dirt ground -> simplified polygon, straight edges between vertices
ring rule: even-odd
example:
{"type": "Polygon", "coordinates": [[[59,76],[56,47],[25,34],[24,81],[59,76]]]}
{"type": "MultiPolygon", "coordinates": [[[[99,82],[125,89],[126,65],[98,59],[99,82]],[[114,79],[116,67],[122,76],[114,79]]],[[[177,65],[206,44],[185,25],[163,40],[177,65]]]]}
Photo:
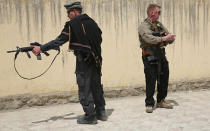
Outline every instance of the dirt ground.
{"type": "Polygon", "coordinates": [[[144,103],[145,96],[134,96],[118,98],[107,98],[106,101],[107,104],[106,109],[108,116],[108,121],[103,122],[98,120],[98,124],[94,125],[81,125],[77,124],[76,119],[83,114],[82,108],[79,103],[72,103],[68,104],[58,105],[39,107],[35,107],[10,111],[0,111],[0,130],[3,131],[70,131],[90,131],[94,130],[105,131],[140,131],[138,130],[147,131],[210,131],[210,90],[203,89],[195,91],[171,92],[168,94],[167,101],[174,105],[174,109],[161,109],[159,108],[155,109],[153,113],[149,114],[145,112],[145,108],[144,103]]]}

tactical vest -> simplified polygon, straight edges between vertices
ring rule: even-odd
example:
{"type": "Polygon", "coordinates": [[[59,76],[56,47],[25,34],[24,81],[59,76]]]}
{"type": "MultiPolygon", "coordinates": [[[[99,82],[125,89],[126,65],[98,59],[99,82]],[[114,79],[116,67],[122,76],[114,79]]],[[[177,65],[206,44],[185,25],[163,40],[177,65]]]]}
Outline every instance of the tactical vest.
{"type": "Polygon", "coordinates": [[[75,50],[73,51],[77,50],[77,51],[79,50],[85,52],[89,52],[91,51],[91,47],[88,40],[87,40],[85,31],[84,26],[80,17],[78,15],[77,17],[70,21],[69,24],[69,50],[75,50]]]}
{"type": "Polygon", "coordinates": [[[78,16],[77,17],[70,21],[69,26],[69,45],[69,49],[74,50],[80,50],[86,52],[94,52],[97,56],[101,56],[101,45],[102,39],[101,35],[102,33],[100,29],[93,19],[91,19],[88,15],[84,14],[78,16]]]}
{"type": "Polygon", "coordinates": [[[69,48],[70,50],[74,50],[74,53],[78,53],[83,54],[88,57],[91,56],[93,56],[95,63],[98,68],[101,68],[102,59],[101,52],[101,48],[102,38],[101,36],[102,32],[94,20],[90,18],[87,14],[83,14],[76,17],[72,20],[70,21],[69,26],[69,48]]]}
{"type": "MultiPolygon", "coordinates": [[[[160,44],[153,45],[155,44],[146,43],[141,37],[140,35],[139,37],[140,41],[144,43],[141,43],[140,47],[141,47],[143,51],[143,54],[147,55],[146,54],[155,56],[156,57],[161,57],[165,55],[165,48],[162,46],[166,43],[162,42],[158,43],[160,44]]],[[[159,22],[153,23],[148,19],[144,19],[146,20],[144,21],[150,25],[150,31],[151,29],[153,33],[151,34],[154,36],[162,37],[167,35],[166,34],[166,33],[162,26],[163,25],[159,22]]]]}

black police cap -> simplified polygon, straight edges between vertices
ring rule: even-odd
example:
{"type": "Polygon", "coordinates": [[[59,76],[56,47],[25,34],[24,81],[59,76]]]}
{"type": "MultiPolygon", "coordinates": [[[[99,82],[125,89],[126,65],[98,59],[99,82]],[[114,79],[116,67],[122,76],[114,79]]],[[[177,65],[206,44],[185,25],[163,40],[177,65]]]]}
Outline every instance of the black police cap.
{"type": "Polygon", "coordinates": [[[73,9],[82,9],[82,7],[81,2],[74,2],[72,3],[68,3],[63,6],[68,10],[73,9]]]}

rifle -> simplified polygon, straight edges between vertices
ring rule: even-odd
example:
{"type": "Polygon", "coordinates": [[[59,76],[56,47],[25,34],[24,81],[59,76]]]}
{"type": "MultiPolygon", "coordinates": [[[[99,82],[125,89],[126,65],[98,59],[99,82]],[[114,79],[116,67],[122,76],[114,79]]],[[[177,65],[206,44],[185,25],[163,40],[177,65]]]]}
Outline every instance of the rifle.
{"type": "MultiPolygon", "coordinates": [[[[40,46],[42,45],[36,42],[32,43],[31,42],[29,47],[21,47],[21,48],[17,46],[16,48],[18,49],[16,50],[7,51],[7,53],[11,53],[16,52],[15,54],[14,61],[14,68],[16,72],[20,77],[24,79],[29,80],[35,79],[41,76],[47,72],[52,65],[56,58],[60,53],[60,49],[59,47],[53,48],[59,52],[55,55],[55,56],[51,63],[45,71],[39,75],[34,77],[28,78],[21,75],[20,74],[17,69],[15,63],[17,57],[20,52],[25,52],[27,54],[28,58],[31,58],[30,54],[28,53],[33,50],[34,47],[32,46],[40,46]]],[[[37,56],[37,60],[41,60],[41,54],[38,54],[37,56]]],[[[45,50],[45,52],[41,52],[43,53],[47,56],[49,56],[49,52],[48,54],[45,50]]]]}
{"type": "MultiPolygon", "coordinates": [[[[32,51],[34,47],[33,46],[40,46],[42,45],[36,42],[32,43],[30,43],[31,46],[27,47],[23,47],[21,48],[17,46],[16,48],[18,49],[16,50],[7,51],[7,53],[11,53],[16,52],[15,57],[16,60],[18,54],[21,52],[25,52],[27,54],[28,58],[32,58],[31,57],[29,53],[29,51],[32,51]]],[[[41,60],[41,54],[38,54],[37,56],[37,60],[41,60]]],[[[49,53],[45,52],[42,52],[47,56],[49,56],[49,53]]]]}

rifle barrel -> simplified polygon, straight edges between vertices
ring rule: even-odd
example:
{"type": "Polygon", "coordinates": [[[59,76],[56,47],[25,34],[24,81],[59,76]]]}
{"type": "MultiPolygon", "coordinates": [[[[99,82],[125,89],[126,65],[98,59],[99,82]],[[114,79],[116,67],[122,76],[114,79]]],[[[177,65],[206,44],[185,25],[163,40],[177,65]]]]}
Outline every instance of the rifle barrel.
{"type": "Polygon", "coordinates": [[[17,52],[17,50],[13,50],[11,51],[7,51],[7,53],[17,52]]]}
{"type": "Polygon", "coordinates": [[[7,51],[7,53],[17,52],[17,51],[21,52],[25,52],[32,51],[34,47],[30,46],[28,47],[24,47],[16,49],[18,50],[7,51]]]}

